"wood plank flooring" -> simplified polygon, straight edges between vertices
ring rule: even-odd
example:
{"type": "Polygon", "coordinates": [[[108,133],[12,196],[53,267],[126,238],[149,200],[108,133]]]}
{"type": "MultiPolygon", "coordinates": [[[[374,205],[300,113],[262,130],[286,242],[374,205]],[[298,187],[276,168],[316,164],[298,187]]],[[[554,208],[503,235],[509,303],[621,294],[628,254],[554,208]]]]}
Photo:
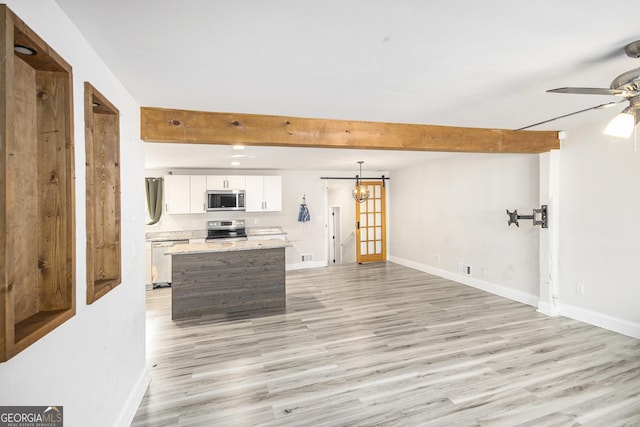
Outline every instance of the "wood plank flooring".
{"type": "Polygon", "coordinates": [[[392,263],[358,264],[287,272],[287,308],[261,317],[249,313],[178,321],[171,321],[170,288],[147,291],[147,348],[152,380],[132,426],[554,426],[640,426],[640,341],[563,317],[549,318],[524,305],[473,288],[392,263]]]}

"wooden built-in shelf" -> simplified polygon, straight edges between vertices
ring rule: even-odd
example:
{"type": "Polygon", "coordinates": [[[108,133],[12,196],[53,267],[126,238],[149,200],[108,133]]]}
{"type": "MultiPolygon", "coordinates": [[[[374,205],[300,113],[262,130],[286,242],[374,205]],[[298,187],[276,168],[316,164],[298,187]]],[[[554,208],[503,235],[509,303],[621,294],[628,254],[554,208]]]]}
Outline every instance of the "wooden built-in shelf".
{"type": "Polygon", "coordinates": [[[91,304],[121,283],[121,254],[120,165],[119,110],[89,83],[84,83],[86,168],[86,203],[87,261],[87,304],[91,304]]]}
{"type": "Polygon", "coordinates": [[[70,318],[75,315],[75,229],[74,158],[72,102],[72,68],[21,20],[4,5],[0,5],[0,47],[3,60],[0,64],[0,181],[0,290],[0,362],[8,360],[70,318]]]}

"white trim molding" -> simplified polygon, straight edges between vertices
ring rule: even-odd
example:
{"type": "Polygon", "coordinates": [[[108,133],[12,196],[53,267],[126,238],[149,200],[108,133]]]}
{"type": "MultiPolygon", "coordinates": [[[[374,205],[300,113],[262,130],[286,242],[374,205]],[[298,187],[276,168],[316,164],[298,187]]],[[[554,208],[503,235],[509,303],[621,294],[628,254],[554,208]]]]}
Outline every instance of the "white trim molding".
{"type": "Polygon", "coordinates": [[[541,299],[538,303],[537,310],[540,313],[550,317],[555,317],[559,315],[558,308],[554,307],[549,303],[541,299]]]}
{"type": "Polygon", "coordinates": [[[126,404],[119,413],[117,421],[114,425],[123,426],[131,425],[148,387],[151,380],[148,369],[146,366],[135,385],[130,392],[128,397],[126,400],[126,404]]]}
{"type": "Polygon", "coordinates": [[[445,270],[397,257],[391,255],[388,259],[392,262],[408,267],[444,278],[473,287],[500,296],[525,304],[536,307],[538,306],[538,296],[512,289],[507,287],[482,280],[445,270]]]}
{"type": "Polygon", "coordinates": [[[326,261],[307,261],[305,262],[286,264],[286,271],[290,271],[297,270],[313,268],[327,267],[327,265],[326,261]]]}
{"type": "MultiPolygon", "coordinates": [[[[539,297],[492,283],[437,268],[398,257],[390,256],[389,261],[460,283],[518,302],[536,307],[539,313],[552,317],[558,315],[558,310],[547,302],[539,300],[539,297]]],[[[582,308],[568,305],[559,304],[559,315],[560,315],[638,339],[640,339],[640,323],[633,322],[582,308]]]]}
{"type": "Polygon", "coordinates": [[[612,331],[638,339],[640,339],[640,323],[630,321],[579,307],[564,304],[560,304],[560,314],[563,316],[580,321],[612,331]]]}

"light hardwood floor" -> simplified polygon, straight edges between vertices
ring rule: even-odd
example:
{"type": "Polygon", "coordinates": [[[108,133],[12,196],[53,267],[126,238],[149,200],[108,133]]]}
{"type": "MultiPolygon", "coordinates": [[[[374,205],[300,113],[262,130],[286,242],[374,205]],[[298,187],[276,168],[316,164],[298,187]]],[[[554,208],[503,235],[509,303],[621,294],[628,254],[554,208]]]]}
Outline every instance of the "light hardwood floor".
{"type": "Polygon", "coordinates": [[[360,264],[287,272],[287,310],[259,317],[245,314],[226,318],[213,317],[173,322],[170,318],[170,289],[158,289],[147,292],[147,348],[152,380],[132,426],[489,426],[640,426],[640,341],[563,317],[549,318],[524,305],[473,288],[391,263],[360,264]]]}

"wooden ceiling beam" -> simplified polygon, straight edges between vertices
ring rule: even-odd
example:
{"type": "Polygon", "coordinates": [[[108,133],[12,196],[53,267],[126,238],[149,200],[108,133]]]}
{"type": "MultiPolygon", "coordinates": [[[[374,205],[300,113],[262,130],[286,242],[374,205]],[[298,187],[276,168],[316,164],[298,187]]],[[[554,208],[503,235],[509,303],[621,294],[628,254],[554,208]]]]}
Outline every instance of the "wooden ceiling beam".
{"type": "Polygon", "coordinates": [[[558,133],[554,131],[520,131],[493,129],[356,121],[249,114],[207,112],[141,107],[141,140],[149,142],[190,143],[201,144],[240,145],[360,149],[377,149],[423,151],[488,153],[540,153],[560,148],[558,133]]]}

